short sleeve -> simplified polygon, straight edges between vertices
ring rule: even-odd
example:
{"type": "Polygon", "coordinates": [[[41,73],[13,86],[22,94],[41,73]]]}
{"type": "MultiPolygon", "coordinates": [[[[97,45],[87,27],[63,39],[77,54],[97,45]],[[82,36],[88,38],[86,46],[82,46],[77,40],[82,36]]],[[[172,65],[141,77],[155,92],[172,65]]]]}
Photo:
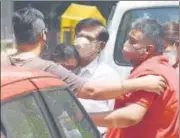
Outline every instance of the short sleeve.
{"type": "Polygon", "coordinates": [[[144,91],[139,91],[137,92],[131,93],[126,97],[127,99],[127,103],[135,103],[140,105],[146,108],[149,108],[151,105],[154,99],[157,95],[154,93],[152,93],[144,91]]]}
{"type": "Polygon", "coordinates": [[[52,73],[53,74],[60,77],[69,87],[72,91],[77,92],[79,91],[86,82],[85,80],[77,76],[73,73],[62,66],[60,65],[54,64],[48,68],[47,71],[52,73]]]}
{"type": "MultiPolygon", "coordinates": [[[[158,95],[152,92],[142,91],[144,90],[138,90],[140,91],[133,92],[128,94],[127,102],[130,103],[135,103],[140,105],[146,108],[149,108],[151,105],[156,96],[158,96],[158,95]]],[[[133,75],[130,77],[135,78],[146,76],[149,75],[157,75],[156,73],[152,71],[147,69],[148,70],[143,70],[135,75],[130,74],[133,75]]]]}

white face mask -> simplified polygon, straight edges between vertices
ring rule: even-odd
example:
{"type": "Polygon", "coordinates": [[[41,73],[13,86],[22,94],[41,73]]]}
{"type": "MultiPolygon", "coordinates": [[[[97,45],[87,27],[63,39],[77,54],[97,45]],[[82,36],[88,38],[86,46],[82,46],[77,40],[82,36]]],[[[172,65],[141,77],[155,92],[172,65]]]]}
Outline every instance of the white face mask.
{"type": "Polygon", "coordinates": [[[177,62],[177,53],[174,51],[167,51],[169,52],[164,52],[163,55],[168,57],[169,61],[170,64],[173,65],[177,62]]]}

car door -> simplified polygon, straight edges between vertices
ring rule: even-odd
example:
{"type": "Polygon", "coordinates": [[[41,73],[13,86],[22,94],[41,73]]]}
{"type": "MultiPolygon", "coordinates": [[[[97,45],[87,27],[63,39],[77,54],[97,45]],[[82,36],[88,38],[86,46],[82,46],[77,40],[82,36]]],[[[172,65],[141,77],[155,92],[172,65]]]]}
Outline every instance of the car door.
{"type": "Polygon", "coordinates": [[[64,87],[50,87],[48,88],[41,89],[38,91],[31,91],[25,94],[12,98],[8,101],[2,102],[1,107],[1,123],[4,128],[4,133],[6,138],[100,138],[100,134],[85,111],[82,106],[68,88],[64,87]]]}
{"type": "Polygon", "coordinates": [[[50,112],[57,127],[63,138],[100,138],[100,134],[98,130],[96,128],[86,112],[83,107],[74,95],[68,88],[64,87],[54,87],[52,88],[48,88],[40,90],[41,92],[40,94],[42,95],[43,99],[47,105],[47,107],[50,112]]]}
{"type": "Polygon", "coordinates": [[[35,95],[39,91],[29,91],[29,92],[12,98],[6,101],[1,103],[1,123],[4,129],[3,130],[4,134],[6,138],[52,138],[51,132],[49,128],[53,125],[52,124],[48,124],[46,120],[47,120],[44,116],[41,109],[38,104],[39,99],[37,99],[35,95]]]}

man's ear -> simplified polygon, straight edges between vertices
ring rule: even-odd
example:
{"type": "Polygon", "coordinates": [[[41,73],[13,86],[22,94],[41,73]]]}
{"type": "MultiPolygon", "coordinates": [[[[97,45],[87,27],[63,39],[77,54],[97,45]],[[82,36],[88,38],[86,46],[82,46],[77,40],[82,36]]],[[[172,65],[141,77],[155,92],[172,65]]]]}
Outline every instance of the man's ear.
{"type": "Polygon", "coordinates": [[[102,51],[105,47],[106,43],[101,41],[100,44],[100,51],[102,51]]]}
{"type": "Polygon", "coordinates": [[[155,51],[155,46],[153,45],[148,45],[146,48],[146,54],[149,55],[153,54],[155,51]]]}
{"type": "Polygon", "coordinates": [[[47,39],[47,34],[44,32],[43,32],[40,34],[40,38],[42,41],[46,41],[47,39]]]}

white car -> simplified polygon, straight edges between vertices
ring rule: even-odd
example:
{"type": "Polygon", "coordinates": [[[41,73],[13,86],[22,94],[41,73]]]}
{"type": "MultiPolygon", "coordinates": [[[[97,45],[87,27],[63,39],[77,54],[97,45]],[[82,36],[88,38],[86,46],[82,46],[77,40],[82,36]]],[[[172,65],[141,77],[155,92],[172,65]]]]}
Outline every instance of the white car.
{"type": "Polygon", "coordinates": [[[153,18],[158,20],[159,21],[163,24],[163,23],[171,21],[175,21],[175,22],[179,21],[179,1],[121,1],[117,3],[117,5],[112,9],[112,13],[110,15],[108,25],[108,30],[110,34],[110,38],[101,56],[101,62],[104,62],[110,65],[118,71],[121,79],[123,80],[127,78],[129,74],[132,67],[124,60],[123,56],[121,51],[124,43],[127,37],[127,33],[129,32],[130,28],[131,25],[134,20],[141,17],[153,18]]]}

